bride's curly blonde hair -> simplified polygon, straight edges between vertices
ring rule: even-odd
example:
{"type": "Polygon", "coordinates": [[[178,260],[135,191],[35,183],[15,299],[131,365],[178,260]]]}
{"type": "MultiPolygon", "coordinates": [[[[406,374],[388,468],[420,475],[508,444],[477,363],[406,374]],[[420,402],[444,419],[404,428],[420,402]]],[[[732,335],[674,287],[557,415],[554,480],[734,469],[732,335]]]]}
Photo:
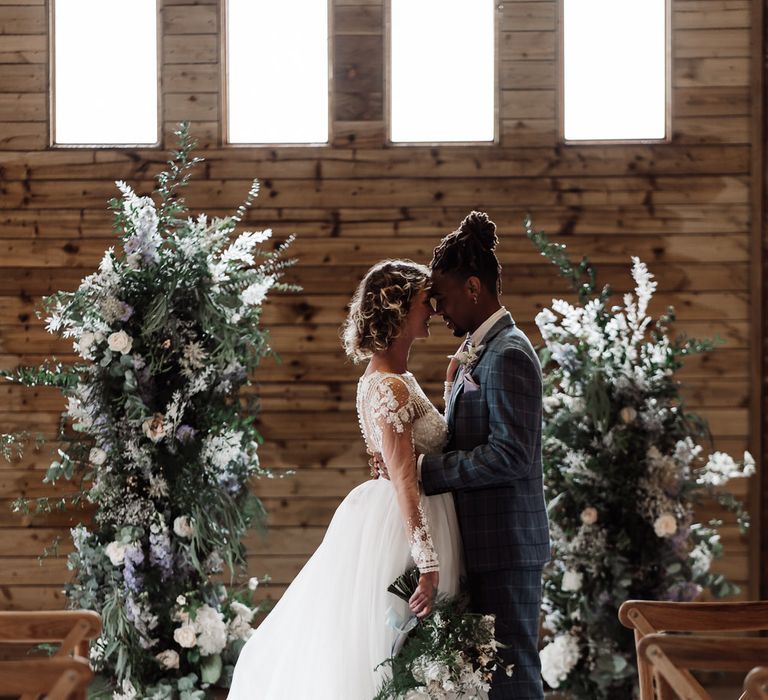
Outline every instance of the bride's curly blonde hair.
{"type": "Polygon", "coordinates": [[[354,294],[350,303],[348,316],[342,330],[343,343],[347,356],[356,363],[366,360],[375,352],[386,350],[399,335],[405,318],[417,293],[428,285],[430,278],[429,267],[404,259],[382,261],[373,266],[365,275],[354,294]]]}

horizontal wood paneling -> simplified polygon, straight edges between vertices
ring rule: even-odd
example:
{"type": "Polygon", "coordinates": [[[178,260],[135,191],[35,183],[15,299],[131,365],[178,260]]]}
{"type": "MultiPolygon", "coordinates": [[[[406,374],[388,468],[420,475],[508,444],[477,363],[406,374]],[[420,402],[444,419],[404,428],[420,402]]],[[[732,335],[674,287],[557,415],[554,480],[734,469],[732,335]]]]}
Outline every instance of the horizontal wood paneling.
{"type": "MultiPolygon", "coordinates": [[[[262,462],[280,471],[297,469],[296,476],[253,483],[271,513],[268,538],[252,533],[247,538],[250,575],[272,574],[275,584],[258,589],[258,597],[278,598],[317,546],[341,497],[367,477],[366,458],[354,413],[355,384],[361,370],[343,358],[338,333],[353,286],[375,260],[393,255],[427,261],[435,244],[473,208],[487,209],[499,226],[505,302],[532,340],[540,341],[532,318],[555,295],[569,298],[569,290],[525,240],[520,222],[530,212],[537,226],[566,243],[571,256],[588,255],[619,294],[630,290],[629,257],[639,254],[660,282],[653,312],[674,303],[679,315],[673,330],[698,337],[720,335],[727,343],[712,354],[690,358],[681,372],[686,402],[710,420],[716,447],[738,455],[749,443],[751,268],[752,178],[750,4],[747,0],[673,0],[671,143],[565,146],[558,142],[557,4],[552,0],[513,0],[500,6],[499,85],[499,144],[402,147],[386,144],[384,1],[380,0],[334,0],[331,146],[232,148],[222,144],[221,19],[217,0],[164,0],[161,7],[163,145],[158,149],[49,149],[47,101],[48,26],[45,0],[0,0],[0,367],[37,362],[49,354],[72,358],[71,342],[47,336],[34,311],[41,295],[75,287],[115,242],[105,201],[115,194],[114,180],[125,179],[143,193],[153,189],[152,176],[164,165],[176,120],[189,118],[206,162],[186,192],[192,210],[223,216],[238,206],[254,176],[262,180],[262,193],[243,224],[251,229],[273,227],[276,242],[298,233],[293,252],[301,261],[287,277],[305,288],[299,295],[272,295],[263,315],[282,363],[265,360],[250,391],[261,395],[262,462]]],[[[69,578],[62,558],[38,563],[37,555],[56,535],[63,538],[61,552],[70,551],[67,527],[91,516],[88,510],[33,518],[9,512],[14,497],[61,492],[40,482],[51,456],[44,450],[0,466],[0,607],[18,609],[62,607],[61,585],[69,578]]],[[[0,430],[24,426],[52,434],[62,403],[56,392],[0,385],[0,430]]],[[[430,341],[415,346],[411,365],[431,397],[439,403],[445,356],[457,343],[435,318],[430,341]]],[[[727,554],[716,568],[746,585],[752,565],[746,543],[727,514],[723,537],[727,554]]],[[[703,505],[699,517],[721,516],[713,505],[703,505]]],[[[745,482],[727,487],[743,496],[745,482]]]]}

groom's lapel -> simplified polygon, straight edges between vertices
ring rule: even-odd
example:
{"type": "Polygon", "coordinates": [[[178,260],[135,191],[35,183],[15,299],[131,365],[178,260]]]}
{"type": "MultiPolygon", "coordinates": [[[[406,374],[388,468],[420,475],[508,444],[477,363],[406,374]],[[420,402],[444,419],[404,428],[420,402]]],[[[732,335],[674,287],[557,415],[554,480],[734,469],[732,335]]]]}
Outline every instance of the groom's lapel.
{"type": "MultiPolygon", "coordinates": [[[[509,312],[494,324],[483,339],[482,348],[478,353],[473,369],[477,367],[489,346],[504,328],[514,327],[515,323],[509,312]]],[[[453,431],[454,417],[454,409],[457,401],[463,389],[464,379],[463,367],[455,382],[446,409],[446,422],[451,432],[453,431]]]]}

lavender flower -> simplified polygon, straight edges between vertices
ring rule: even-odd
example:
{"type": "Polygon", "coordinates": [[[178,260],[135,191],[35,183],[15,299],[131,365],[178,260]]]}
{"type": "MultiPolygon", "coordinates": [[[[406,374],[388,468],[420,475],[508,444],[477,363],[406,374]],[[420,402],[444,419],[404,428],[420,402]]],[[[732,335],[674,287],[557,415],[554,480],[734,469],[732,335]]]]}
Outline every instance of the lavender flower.
{"type": "Polygon", "coordinates": [[[150,534],[149,538],[150,546],[150,563],[161,571],[161,580],[164,581],[171,577],[173,573],[173,555],[172,548],[167,526],[159,515],[157,519],[150,527],[150,534]]]}
{"type": "Polygon", "coordinates": [[[145,558],[143,550],[140,544],[136,543],[132,543],[126,546],[124,554],[124,568],[123,575],[127,588],[135,592],[139,592],[143,586],[143,575],[135,570],[136,568],[143,563],[145,558]]]}
{"type": "Polygon", "coordinates": [[[192,442],[197,432],[194,428],[186,424],[181,424],[176,431],[176,438],[180,443],[184,444],[188,444],[192,442]]]}

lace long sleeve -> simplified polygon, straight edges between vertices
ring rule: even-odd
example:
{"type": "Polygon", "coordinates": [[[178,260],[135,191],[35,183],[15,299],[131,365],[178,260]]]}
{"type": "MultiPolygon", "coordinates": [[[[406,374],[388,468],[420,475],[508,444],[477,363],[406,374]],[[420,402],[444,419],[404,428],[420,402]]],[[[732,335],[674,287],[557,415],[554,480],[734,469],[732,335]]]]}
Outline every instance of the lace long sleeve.
{"type": "Polygon", "coordinates": [[[449,402],[453,389],[454,385],[454,381],[446,382],[444,384],[444,392],[443,397],[444,405],[444,409],[443,413],[446,414],[449,402]]]}
{"type": "Polygon", "coordinates": [[[378,384],[374,397],[373,413],[381,438],[382,456],[392,484],[396,491],[398,501],[408,535],[412,556],[420,573],[439,571],[439,564],[430,531],[428,519],[421,503],[417,474],[412,425],[414,418],[414,407],[408,386],[399,378],[390,375],[378,384]]]}

